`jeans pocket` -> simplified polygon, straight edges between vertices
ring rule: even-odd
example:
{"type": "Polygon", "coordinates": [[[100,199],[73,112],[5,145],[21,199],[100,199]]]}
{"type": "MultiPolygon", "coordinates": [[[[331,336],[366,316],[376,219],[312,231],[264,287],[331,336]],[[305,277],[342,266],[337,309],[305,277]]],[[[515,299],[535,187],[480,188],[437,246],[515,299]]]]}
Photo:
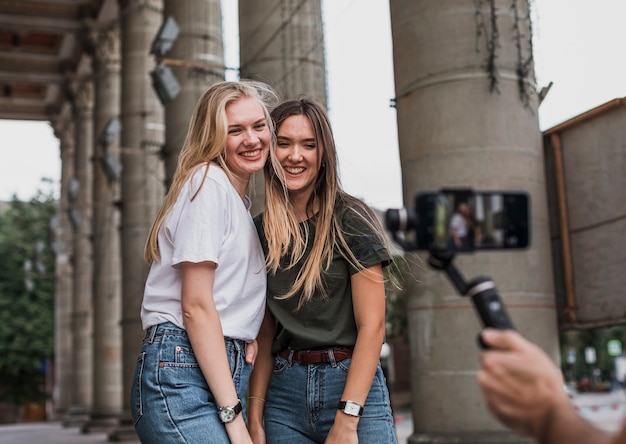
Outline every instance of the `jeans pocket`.
{"type": "Polygon", "coordinates": [[[337,365],[340,368],[347,374],[349,370],[352,358],[347,358],[343,360],[338,362],[337,365]]]}
{"type": "Polygon", "coordinates": [[[142,418],[143,414],[142,378],[144,369],[146,352],[142,352],[138,355],[133,380],[133,384],[131,392],[131,398],[130,407],[133,424],[136,425],[138,421],[142,418]]]}
{"type": "Polygon", "coordinates": [[[282,373],[286,370],[285,369],[289,367],[289,361],[279,356],[275,356],[274,364],[272,372],[277,375],[282,373]]]}

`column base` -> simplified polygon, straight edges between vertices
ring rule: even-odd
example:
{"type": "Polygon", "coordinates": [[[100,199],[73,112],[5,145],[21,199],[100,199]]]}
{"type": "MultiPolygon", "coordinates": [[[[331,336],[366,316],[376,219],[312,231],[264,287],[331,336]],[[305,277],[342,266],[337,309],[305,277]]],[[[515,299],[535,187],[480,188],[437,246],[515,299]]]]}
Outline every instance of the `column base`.
{"type": "Polygon", "coordinates": [[[468,432],[446,433],[416,433],[410,436],[408,440],[408,444],[535,444],[538,442],[531,438],[522,436],[506,431],[488,431],[484,432],[468,432]]]}
{"type": "Polygon", "coordinates": [[[88,422],[89,418],[89,413],[87,407],[74,405],[69,407],[67,411],[66,415],[62,422],[63,427],[69,428],[74,427],[81,427],[88,422]]]}
{"type": "Polygon", "coordinates": [[[117,425],[108,435],[108,441],[113,442],[139,442],[139,440],[133,425],[130,419],[130,413],[124,412],[118,419],[117,425]]]}
{"type": "Polygon", "coordinates": [[[82,425],[81,432],[86,434],[96,432],[106,432],[116,428],[119,422],[119,414],[96,414],[92,413],[89,419],[86,423],[82,425]]]}
{"type": "Polygon", "coordinates": [[[139,442],[137,435],[133,426],[127,425],[129,426],[122,426],[120,425],[108,435],[108,441],[113,442],[139,442]]]}

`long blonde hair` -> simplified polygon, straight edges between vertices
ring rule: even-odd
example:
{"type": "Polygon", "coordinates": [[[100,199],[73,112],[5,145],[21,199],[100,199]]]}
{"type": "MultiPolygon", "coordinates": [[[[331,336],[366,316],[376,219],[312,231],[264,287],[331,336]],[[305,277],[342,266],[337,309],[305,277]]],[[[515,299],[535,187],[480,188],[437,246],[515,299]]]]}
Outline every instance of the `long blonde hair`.
{"type": "MultiPolygon", "coordinates": [[[[144,248],[144,259],[149,263],[160,260],[160,254],[158,242],[158,233],[168,213],[174,204],[189,174],[199,165],[215,161],[230,177],[230,172],[225,161],[225,151],[228,132],[228,121],[226,115],[226,107],[231,103],[243,97],[258,99],[261,103],[270,132],[272,136],[270,146],[271,151],[275,144],[273,125],[268,109],[276,103],[279,98],[269,85],[261,82],[248,80],[218,82],[206,90],[198,101],[193,112],[186,137],[178,159],[177,167],[173,177],[172,182],[162,205],[153,223],[144,248]]],[[[192,201],[197,195],[199,188],[193,196],[192,201]]]]}
{"type": "MultiPolygon", "coordinates": [[[[305,260],[290,290],[284,295],[278,295],[277,299],[287,299],[301,292],[297,310],[311,300],[316,291],[324,297],[328,296],[323,285],[323,271],[328,269],[333,259],[333,250],[338,249],[352,266],[359,270],[365,270],[347,244],[341,224],[337,217],[337,209],[344,207],[363,219],[368,226],[380,234],[381,242],[385,242],[382,228],[373,212],[365,203],[343,191],[339,182],[337,154],[333,134],[328,117],[322,105],[310,99],[302,98],[282,103],[270,113],[277,130],[288,117],[299,115],[305,116],[312,125],[318,152],[318,173],[313,191],[305,208],[308,215],[313,215],[315,201],[319,208],[315,222],[315,235],[311,251],[305,260]]],[[[309,236],[305,223],[302,228],[295,215],[286,185],[282,169],[278,163],[275,152],[276,146],[270,150],[270,160],[265,167],[265,213],[263,217],[263,227],[268,246],[268,251],[266,260],[268,271],[275,274],[281,266],[281,258],[287,257],[286,267],[292,268],[304,257],[309,236]]]]}

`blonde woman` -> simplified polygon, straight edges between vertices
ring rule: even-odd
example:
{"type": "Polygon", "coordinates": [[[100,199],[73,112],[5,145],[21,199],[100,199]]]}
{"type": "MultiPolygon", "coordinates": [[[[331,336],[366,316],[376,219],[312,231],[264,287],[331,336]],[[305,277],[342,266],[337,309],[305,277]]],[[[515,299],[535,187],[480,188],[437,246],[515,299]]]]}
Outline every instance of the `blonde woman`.
{"type": "Polygon", "coordinates": [[[137,363],[132,390],[131,411],[137,434],[143,443],[251,443],[244,420],[244,400],[256,348],[256,338],[264,315],[266,282],[263,252],[249,211],[250,201],[246,195],[251,175],[263,168],[274,139],[267,101],[277,98],[272,90],[261,82],[218,82],[206,91],[196,105],[171,187],[154,222],[145,247],[144,258],[151,264],[140,314],[146,334],[137,363]]]}
{"type": "Polygon", "coordinates": [[[277,144],[265,169],[266,210],[254,220],[266,255],[268,274],[267,312],[258,338],[259,353],[251,379],[249,394],[249,426],[254,443],[366,443],[387,444],[396,442],[389,397],[379,359],[385,333],[385,293],[382,270],[390,261],[381,228],[375,216],[364,203],[344,192],[339,185],[336,150],[328,117],[320,104],[307,98],[282,103],[271,113],[275,126],[277,144]]]}

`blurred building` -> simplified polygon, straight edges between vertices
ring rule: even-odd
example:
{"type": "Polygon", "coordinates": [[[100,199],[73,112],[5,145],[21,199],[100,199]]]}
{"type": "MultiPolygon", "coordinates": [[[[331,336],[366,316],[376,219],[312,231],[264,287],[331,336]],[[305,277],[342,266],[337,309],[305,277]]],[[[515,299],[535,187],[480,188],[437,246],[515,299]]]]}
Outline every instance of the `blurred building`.
{"type": "Polygon", "coordinates": [[[559,308],[559,320],[562,327],[592,328],[626,322],[626,256],[626,99],[618,98],[603,104],[554,127],[544,131],[544,143],[551,238],[555,279],[555,290],[559,308]]]}

